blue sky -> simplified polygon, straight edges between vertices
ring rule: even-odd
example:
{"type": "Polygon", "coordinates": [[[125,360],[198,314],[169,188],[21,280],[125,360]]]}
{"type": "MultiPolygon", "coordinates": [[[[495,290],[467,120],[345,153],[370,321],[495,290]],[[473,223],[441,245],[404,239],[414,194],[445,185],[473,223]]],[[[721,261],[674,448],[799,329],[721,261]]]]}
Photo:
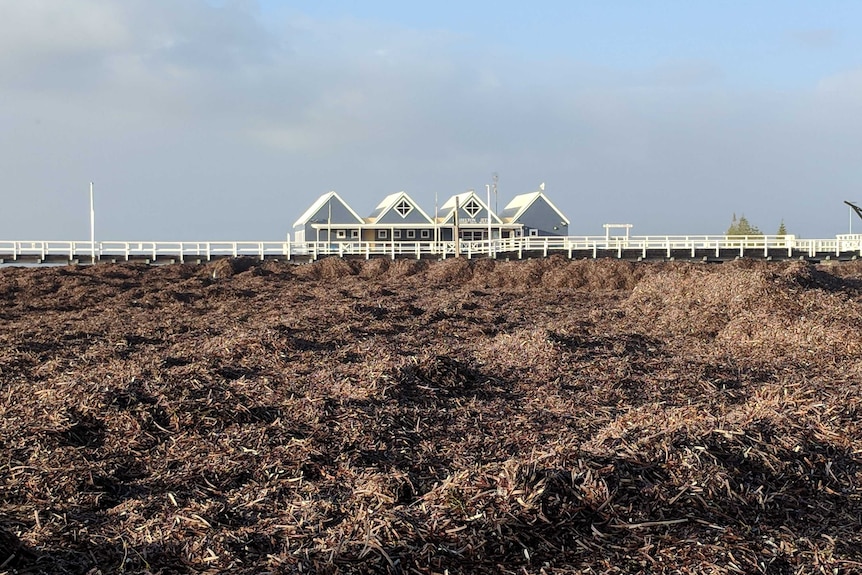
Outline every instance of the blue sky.
{"type": "Polygon", "coordinates": [[[569,216],[573,235],[601,235],[603,222],[634,223],[634,234],[716,234],[725,231],[733,214],[744,214],[765,232],[774,233],[783,218],[790,232],[805,237],[830,237],[847,231],[849,217],[842,200],[862,200],[862,163],[862,2],[484,2],[287,2],[243,0],[0,0],[0,173],[4,175],[0,239],[87,239],[89,231],[88,181],[97,184],[97,236],[103,239],[180,240],[281,239],[294,221],[319,195],[334,188],[361,214],[370,213],[381,197],[403,189],[432,212],[434,201],[471,188],[482,189],[497,172],[502,203],[545,182],[548,195],[569,216]]]}

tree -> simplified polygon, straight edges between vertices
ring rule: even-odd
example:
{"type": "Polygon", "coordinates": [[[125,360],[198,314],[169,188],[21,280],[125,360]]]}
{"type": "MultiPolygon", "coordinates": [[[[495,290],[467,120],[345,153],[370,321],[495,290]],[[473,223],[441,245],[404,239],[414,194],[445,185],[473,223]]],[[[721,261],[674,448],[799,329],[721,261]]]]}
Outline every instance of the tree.
{"type": "Polygon", "coordinates": [[[777,235],[782,236],[787,235],[787,230],[783,219],[782,219],[779,227],[777,233],[777,235]]]}
{"type": "Polygon", "coordinates": [[[734,214],[731,226],[727,230],[726,235],[731,236],[756,236],[763,235],[761,231],[756,227],[750,224],[746,217],[743,215],[737,219],[735,212],[734,214]]]}

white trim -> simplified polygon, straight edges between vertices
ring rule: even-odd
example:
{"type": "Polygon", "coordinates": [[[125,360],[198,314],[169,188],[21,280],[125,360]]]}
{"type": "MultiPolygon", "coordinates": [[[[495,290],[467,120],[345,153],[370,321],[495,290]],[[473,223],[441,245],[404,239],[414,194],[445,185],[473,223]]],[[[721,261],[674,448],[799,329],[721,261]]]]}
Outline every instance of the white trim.
{"type": "Polygon", "coordinates": [[[392,208],[404,219],[416,208],[407,198],[402,197],[392,208]]]}
{"type": "Polygon", "coordinates": [[[457,197],[459,208],[463,211],[464,207],[471,198],[475,200],[481,208],[477,214],[478,217],[482,211],[486,212],[490,211],[493,224],[503,226],[505,224],[496,213],[489,209],[484,200],[473,190],[461,194],[457,194],[448,199],[441,207],[441,212],[445,210],[447,213],[439,219],[438,224],[447,226],[454,213],[455,203],[457,197]]]}
{"type": "Polygon", "coordinates": [[[312,216],[318,212],[329,201],[336,199],[347,209],[350,214],[356,218],[356,223],[362,223],[363,220],[334,190],[319,197],[297,220],[292,226],[295,228],[306,225],[312,216]]]}
{"type": "Polygon", "coordinates": [[[378,229],[377,232],[377,239],[382,240],[388,239],[388,229],[378,229]]]}
{"type": "Polygon", "coordinates": [[[567,226],[570,225],[570,221],[566,217],[550,200],[542,191],[538,191],[516,196],[504,207],[503,212],[512,209],[518,208],[512,217],[510,223],[515,222],[541,197],[548,205],[552,209],[559,215],[563,224],[567,226]]]}
{"type": "Polygon", "coordinates": [[[401,239],[401,230],[399,229],[393,229],[393,239],[401,239]]]}
{"type": "Polygon", "coordinates": [[[431,233],[430,235],[430,230],[426,229],[422,229],[421,231],[420,229],[420,235],[421,239],[430,239],[431,233]]]}
{"type": "Polygon", "coordinates": [[[405,192],[400,192],[387,196],[377,205],[372,216],[365,218],[365,222],[371,224],[378,224],[383,217],[395,208],[399,201],[406,200],[412,206],[413,210],[402,216],[396,209],[396,213],[403,219],[415,209],[429,224],[434,222],[423,209],[405,192]]]}
{"type": "Polygon", "coordinates": [[[416,236],[415,231],[414,229],[407,229],[406,231],[406,235],[407,239],[415,239],[416,236]]]}

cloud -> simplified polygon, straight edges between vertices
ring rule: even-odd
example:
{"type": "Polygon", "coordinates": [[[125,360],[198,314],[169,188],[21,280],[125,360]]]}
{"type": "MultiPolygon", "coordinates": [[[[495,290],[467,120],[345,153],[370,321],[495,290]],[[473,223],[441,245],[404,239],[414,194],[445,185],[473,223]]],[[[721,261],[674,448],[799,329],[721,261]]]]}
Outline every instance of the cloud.
{"type": "Polygon", "coordinates": [[[823,78],[818,85],[818,91],[822,96],[836,97],[850,101],[862,102],[862,68],[859,68],[823,78]]]}
{"type": "Polygon", "coordinates": [[[99,0],[78,0],[73,10],[58,10],[58,4],[50,0],[28,0],[28,2],[5,2],[0,5],[0,17],[3,33],[0,37],[0,53],[4,62],[17,61],[22,57],[55,56],[73,53],[93,53],[122,46],[129,41],[131,33],[121,14],[121,4],[99,0]]]}
{"type": "Polygon", "coordinates": [[[442,198],[468,188],[481,188],[495,171],[500,173],[501,202],[546,180],[552,198],[573,220],[573,233],[600,233],[604,221],[631,221],[637,233],[718,233],[735,210],[766,230],[783,217],[793,233],[833,229],[815,189],[831,188],[838,199],[852,183],[846,151],[852,149],[862,83],[856,71],[827,78],[804,93],[735,92],[724,85],[725,70],[709,60],[675,60],[632,71],[563,58],[530,59],[475,43],[458,34],[350,19],[326,21],[288,12],[261,14],[252,3],[150,0],[52,2],[0,3],[0,98],[0,168],[12,193],[0,222],[0,236],[66,239],[84,236],[87,226],[86,186],[96,181],[100,234],[117,239],[277,239],[319,194],[335,188],[361,213],[371,210],[384,195],[405,188],[430,211],[435,193],[442,198]]]}
{"type": "Polygon", "coordinates": [[[822,50],[830,48],[834,46],[838,43],[840,36],[837,30],[828,28],[818,29],[798,30],[790,34],[792,39],[798,46],[811,50],[822,50]]]}

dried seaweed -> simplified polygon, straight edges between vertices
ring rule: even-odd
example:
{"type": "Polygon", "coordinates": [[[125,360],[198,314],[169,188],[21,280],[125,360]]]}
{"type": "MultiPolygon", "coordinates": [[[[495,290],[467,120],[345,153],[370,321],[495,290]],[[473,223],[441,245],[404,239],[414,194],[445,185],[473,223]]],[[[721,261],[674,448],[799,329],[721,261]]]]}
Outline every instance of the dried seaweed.
{"type": "Polygon", "coordinates": [[[522,261],[348,261],[332,258],[301,266],[240,258],[207,265],[106,265],[44,269],[0,268],[0,573],[632,573],[807,573],[862,572],[862,425],[860,417],[862,271],[856,263],[817,267],[805,263],[655,264],[553,258],[522,261]]]}

